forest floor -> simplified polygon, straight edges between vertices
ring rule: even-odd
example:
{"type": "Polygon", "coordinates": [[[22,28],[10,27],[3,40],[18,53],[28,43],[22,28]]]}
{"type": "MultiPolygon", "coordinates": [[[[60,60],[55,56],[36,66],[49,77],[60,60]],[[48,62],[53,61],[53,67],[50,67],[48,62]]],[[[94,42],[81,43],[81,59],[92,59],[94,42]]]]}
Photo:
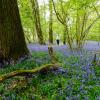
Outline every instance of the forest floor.
{"type": "MultiPolygon", "coordinates": [[[[72,51],[69,49],[67,45],[61,45],[61,43],[58,47],[58,45],[52,45],[53,48],[55,52],[59,52],[65,55],[66,56],[72,56],[75,55],[73,56],[77,55],[75,56],[80,55],[86,55],[86,53],[89,53],[90,56],[94,56],[94,54],[97,54],[97,57],[100,53],[99,50],[100,52],[100,42],[92,41],[87,41],[84,45],[82,49],[80,50],[75,49],[72,51]]],[[[28,47],[30,52],[41,52],[39,51],[47,52],[48,50],[48,45],[44,45],[34,44],[29,44],[28,47]]]]}
{"type": "MultiPolygon", "coordinates": [[[[60,68],[54,71],[48,71],[48,73],[44,74],[36,74],[29,78],[28,83],[27,80],[26,82],[24,77],[15,77],[11,79],[9,79],[0,84],[0,100],[100,100],[100,66],[92,63],[94,56],[95,53],[99,51],[100,51],[100,45],[98,45],[98,42],[88,41],[84,46],[84,48],[80,51],[73,50],[75,51],[70,51],[66,45],[59,45],[61,46],[53,45],[56,57],[58,58],[58,62],[62,65],[58,67],[60,68]]],[[[51,62],[51,59],[49,54],[48,53],[48,45],[43,45],[43,46],[36,44],[29,44],[28,47],[29,49],[32,54],[31,58],[25,60],[25,61],[17,63],[19,64],[9,66],[0,70],[0,75],[3,75],[10,72],[21,69],[21,70],[24,69],[33,69],[39,66],[52,63],[51,62]]],[[[98,56],[97,59],[98,61],[98,59],[100,56],[98,56]]]]}
{"type": "MultiPolygon", "coordinates": [[[[83,50],[90,51],[95,51],[93,52],[98,51],[100,50],[100,42],[92,41],[87,41],[84,46],[83,49],[83,50]]],[[[48,49],[48,45],[44,45],[34,44],[28,44],[28,47],[30,51],[47,51],[48,49]]],[[[69,49],[67,45],[58,45],[60,46],[56,45],[52,45],[52,48],[53,46],[54,50],[59,51],[59,50],[63,52],[63,50],[66,50],[66,52],[70,50],[69,49]]]]}
{"type": "MultiPolygon", "coordinates": [[[[69,60],[64,63],[66,63],[70,66],[81,66],[81,65],[85,66],[89,65],[89,67],[94,59],[95,53],[96,55],[96,59],[94,60],[100,60],[100,42],[92,41],[87,41],[84,45],[84,46],[81,50],[77,50],[75,49],[72,51],[69,49],[67,45],[62,45],[61,43],[58,47],[58,45],[52,45],[53,48],[55,53],[57,54],[58,52],[58,55],[61,54],[65,57],[63,57],[62,56],[63,62],[66,56],[67,57],[71,60],[69,62],[69,60]],[[77,61],[76,63],[75,61],[73,65],[73,60],[74,62],[76,57],[78,57],[80,60],[78,64],[77,65],[77,61]]],[[[28,47],[30,51],[30,52],[34,53],[32,52],[48,52],[48,45],[31,44],[29,44],[28,47]]]]}

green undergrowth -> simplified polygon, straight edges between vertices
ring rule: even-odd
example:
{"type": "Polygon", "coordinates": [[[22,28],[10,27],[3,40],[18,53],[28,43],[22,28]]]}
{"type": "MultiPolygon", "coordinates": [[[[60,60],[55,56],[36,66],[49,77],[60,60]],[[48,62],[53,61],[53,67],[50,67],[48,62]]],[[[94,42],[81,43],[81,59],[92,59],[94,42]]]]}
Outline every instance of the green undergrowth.
{"type": "Polygon", "coordinates": [[[0,71],[0,75],[3,74],[5,74],[12,71],[22,69],[32,69],[36,67],[38,67],[42,65],[51,63],[50,60],[50,58],[47,52],[43,53],[45,52],[38,52],[40,53],[36,52],[33,52],[32,55],[32,57],[28,59],[27,59],[20,63],[20,62],[14,65],[9,65],[4,67],[6,68],[1,68],[0,71]]]}
{"type": "MultiPolygon", "coordinates": [[[[62,67],[65,72],[63,74],[62,71],[55,71],[42,74],[38,74],[34,75],[26,80],[25,77],[15,77],[11,79],[9,79],[0,84],[0,99],[3,100],[99,100],[100,98],[100,67],[96,66],[92,66],[91,68],[85,70],[84,68],[86,67],[87,68],[86,66],[83,67],[79,65],[80,66],[75,65],[75,63],[80,61],[80,59],[79,57],[75,57],[73,56],[67,57],[62,54],[58,52],[57,51],[56,55],[60,63],[62,63],[62,67]],[[86,70],[88,70],[90,69],[94,72],[89,73],[88,74],[86,70]],[[85,75],[90,74],[87,76],[85,75]]],[[[0,75],[2,75],[15,70],[20,69],[32,69],[36,67],[38,67],[45,64],[51,63],[50,58],[47,52],[35,52],[33,53],[31,58],[24,61],[13,66],[7,66],[6,68],[0,69],[0,75]]]]}

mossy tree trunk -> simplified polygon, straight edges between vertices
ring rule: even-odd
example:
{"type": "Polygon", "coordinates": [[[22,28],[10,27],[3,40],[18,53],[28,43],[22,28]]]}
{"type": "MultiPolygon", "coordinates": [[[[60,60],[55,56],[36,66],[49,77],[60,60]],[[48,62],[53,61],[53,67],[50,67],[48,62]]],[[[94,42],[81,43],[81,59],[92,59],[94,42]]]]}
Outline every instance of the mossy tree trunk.
{"type": "Polygon", "coordinates": [[[53,36],[52,23],[53,25],[52,20],[53,11],[52,6],[52,0],[49,0],[49,9],[50,13],[49,22],[49,43],[53,44],[53,36]]]}
{"type": "Polygon", "coordinates": [[[34,18],[35,25],[37,33],[38,39],[39,44],[45,44],[44,41],[43,35],[41,27],[40,19],[39,8],[38,1],[36,0],[30,0],[32,4],[32,6],[34,18]]]}
{"type": "Polygon", "coordinates": [[[0,62],[5,61],[7,61],[11,60],[11,59],[15,61],[19,59],[17,58],[19,58],[25,55],[28,55],[28,51],[25,41],[25,39],[21,23],[18,7],[17,2],[17,0],[0,0],[0,62]]]}

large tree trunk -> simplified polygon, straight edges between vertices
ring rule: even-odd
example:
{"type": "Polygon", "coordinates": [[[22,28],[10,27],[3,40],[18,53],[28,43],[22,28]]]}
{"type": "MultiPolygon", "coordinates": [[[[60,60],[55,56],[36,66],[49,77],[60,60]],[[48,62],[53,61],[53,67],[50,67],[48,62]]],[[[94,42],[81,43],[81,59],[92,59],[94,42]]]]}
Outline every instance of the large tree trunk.
{"type": "Polygon", "coordinates": [[[49,43],[53,44],[53,36],[52,23],[53,25],[52,20],[52,12],[53,14],[52,9],[52,0],[49,0],[49,9],[50,13],[49,24],[49,43]]]}
{"type": "Polygon", "coordinates": [[[11,60],[11,59],[15,61],[19,59],[18,58],[22,57],[23,56],[28,55],[28,51],[25,41],[23,30],[21,24],[21,22],[18,8],[17,1],[18,0],[0,0],[0,62],[4,61],[8,61],[11,60]]]}
{"type": "Polygon", "coordinates": [[[40,18],[39,12],[39,8],[38,1],[36,0],[31,0],[33,12],[35,24],[36,29],[37,33],[38,39],[39,44],[46,44],[44,42],[43,35],[41,27],[40,18]]]}

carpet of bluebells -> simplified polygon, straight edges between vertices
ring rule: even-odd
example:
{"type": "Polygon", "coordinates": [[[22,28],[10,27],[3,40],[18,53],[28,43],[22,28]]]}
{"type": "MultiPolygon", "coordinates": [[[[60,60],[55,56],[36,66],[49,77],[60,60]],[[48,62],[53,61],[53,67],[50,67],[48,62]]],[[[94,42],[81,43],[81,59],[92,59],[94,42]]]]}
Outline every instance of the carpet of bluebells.
{"type": "MultiPolygon", "coordinates": [[[[66,49],[61,50],[61,52],[59,48],[59,50],[55,52],[56,55],[59,61],[62,65],[55,71],[48,71],[48,73],[34,75],[28,79],[28,82],[26,81],[24,77],[14,77],[13,79],[9,79],[0,84],[0,100],[100,100],[100,66],[92,63],[93,57],[94,57],[94,53],[83,50],[81,51],[67,51],[66,53],[66,49]]],[[[32,52],[32,57],[28,59],[27,59],[21,63],[19,63],[15,65],[8,66],[5,68],[0,69],[0,75],[5,74],[12,71],[19,69],[30,69],[46,64],[51,63],[50,61],[50,57],[46,51],[40,51],[38,52],[32,52]]],[[[98,58],[98,56],[96,60],[100,59],[98,58]]]]}

